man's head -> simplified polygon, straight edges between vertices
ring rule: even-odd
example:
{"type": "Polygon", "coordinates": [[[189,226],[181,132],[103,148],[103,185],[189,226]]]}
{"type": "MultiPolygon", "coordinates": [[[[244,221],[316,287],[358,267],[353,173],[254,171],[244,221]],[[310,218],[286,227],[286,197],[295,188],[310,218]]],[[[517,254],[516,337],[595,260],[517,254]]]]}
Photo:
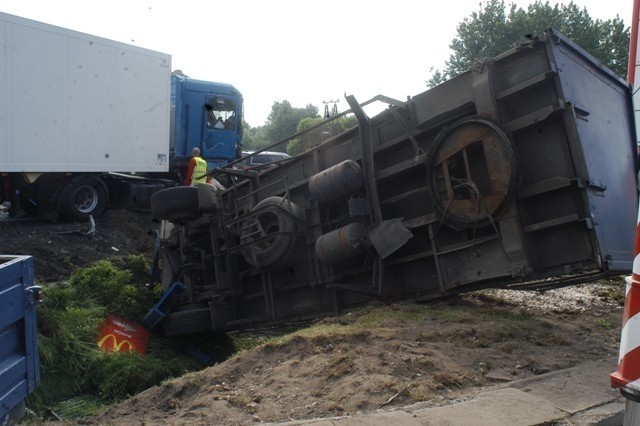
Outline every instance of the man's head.
{"type": "Polygon", "coordinates": [[[192,155],[195,156],[200,156],[200,152],[199,148],[195,147],[192,150],[192,155]]]}

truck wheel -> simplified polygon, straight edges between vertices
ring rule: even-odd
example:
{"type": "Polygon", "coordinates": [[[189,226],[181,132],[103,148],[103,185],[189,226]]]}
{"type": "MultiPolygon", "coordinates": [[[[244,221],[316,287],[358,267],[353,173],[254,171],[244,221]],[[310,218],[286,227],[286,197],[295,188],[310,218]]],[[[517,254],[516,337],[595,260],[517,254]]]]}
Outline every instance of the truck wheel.
{"type": "Polygon", "coordinates": [[[184,334],[187,329],[189,333],[208,332],[212,329],[210,308],[205,307],[173,312],[167,315],[162,322],[164,335],[168,337],[184,334]]]}
{"type": "Polygon", "coordinates": [[[76,221],[88,221],[90,215],[96,216],[100,214],[105,210],[107,203],[107,194],[106,187],[100,179],[94,176],[85,175],[71,181],[63,190],[60,195],[62,212],[68,219],[76,221]]]}
{"type": "Polygon", "coordinates": [[[241,244],[250,243],[243,249],[243,255],[247,262],[253,266],[270,270],[276,269],[287,264],[297,239],[296,233],[298,220],[302,219],[302,211],[300,207],[281,197],[273,196],[260,201],[254,208],[255,213],[245,223],[241,236],[241,244]]]}
{"type": "Polygon", "coordinates": [[[155,193],[151,196],[150,203],[152,215],[156,220],[162,220],[177,221],[191,219],[200,215],[198,204],[198,189],[195,187],[180,186],[163,189],[155,193]]]}

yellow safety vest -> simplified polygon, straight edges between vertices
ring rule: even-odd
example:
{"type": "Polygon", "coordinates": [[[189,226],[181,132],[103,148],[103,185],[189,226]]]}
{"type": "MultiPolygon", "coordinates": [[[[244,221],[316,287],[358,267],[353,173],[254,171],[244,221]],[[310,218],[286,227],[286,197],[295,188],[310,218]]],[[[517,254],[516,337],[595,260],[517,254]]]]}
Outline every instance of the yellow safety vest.
{"type": "Polygon", "coordinates": [[[200,183],[207,183],[207,176],[204,175],[207,173],[207,162],[200,157],[194,157],[196,164],[194,168],[192,177],[191,182],[191,186],[196,186],[200,183]]]}

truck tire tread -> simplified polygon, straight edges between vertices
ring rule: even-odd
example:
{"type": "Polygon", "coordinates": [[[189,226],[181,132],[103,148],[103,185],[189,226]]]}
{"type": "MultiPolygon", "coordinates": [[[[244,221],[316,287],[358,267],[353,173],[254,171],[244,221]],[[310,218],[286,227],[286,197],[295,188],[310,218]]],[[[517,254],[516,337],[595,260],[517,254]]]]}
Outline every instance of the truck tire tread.
{"type": "Polygon", "coordinates": [[[150,203],[152,215],[155,219],[159,220],[178,221],[191,219],[197,217],[200,213],[198,205],[198,191],[196,187],[190,187],[182,186],[168,188],[158,191],[151,196],[150,203]]]}

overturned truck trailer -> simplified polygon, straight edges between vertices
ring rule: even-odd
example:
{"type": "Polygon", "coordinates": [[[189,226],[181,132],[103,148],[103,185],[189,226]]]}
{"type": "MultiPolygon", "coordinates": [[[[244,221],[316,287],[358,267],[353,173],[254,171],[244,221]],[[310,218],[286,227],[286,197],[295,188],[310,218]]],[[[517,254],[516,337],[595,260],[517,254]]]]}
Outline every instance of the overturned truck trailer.
{"type": "Polygon", "coordinates": [[[242,173],[230,167],[218,172],[248,177],[217,193],[211,185],[166,189],[153,195],[152,214],[165,221],[160,234],[163,287],[185,288],[170,309],[167,303],[163,327],[167,336],[206,330],[226,330],[319,316],[375,298],[430,298],[488,287],[500,287],[547,278],[579,280],[599,274],[628,272],[632,265],[637,203],[636,180],[637,156],[629,85],[561,34],[550,30],[491,60],[480,62],[471,70],[404,102],[395,102],[379,115],[369,118],[353,97],[346,97],[359,125],[263,173],[242,173]]]}

